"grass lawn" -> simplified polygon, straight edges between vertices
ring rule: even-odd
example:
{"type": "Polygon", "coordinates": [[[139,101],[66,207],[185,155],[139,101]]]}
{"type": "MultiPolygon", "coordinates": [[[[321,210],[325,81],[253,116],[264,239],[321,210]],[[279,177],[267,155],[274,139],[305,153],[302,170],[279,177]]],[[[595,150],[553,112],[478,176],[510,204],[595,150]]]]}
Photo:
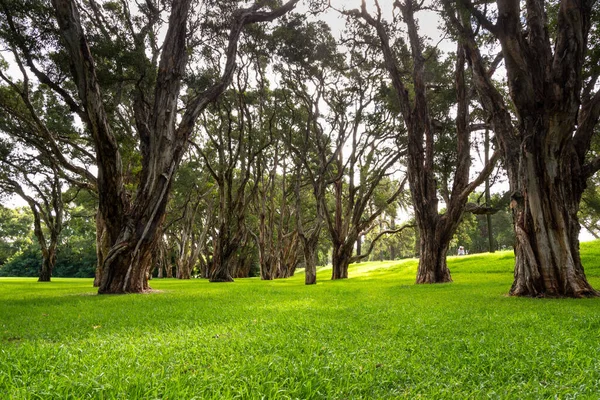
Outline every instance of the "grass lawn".
{"type": "MultiPolygon", "coordinates": [[[[52,283],[38,283],[32,279],[0,278],[0,399],[228,399],[367,399],[390,398],[466,399],[600,399],[600,299],[563,300],[510,298],[506,296],[512,282],[512,252],[448,258],[454,284],[415,286],[416,261],[362,263],[351,267],[348,281],[329,281],[330,269],[319,270],[317,286],[305,287],[302,273],[291,279],[268,282],[248,278],[228,284],[211,284],[205,281],[153,280],[150,285],[160,293],[118,296],[97,296],[89,279],[54,279],[52,283]]],[[[600,288],[600,242],[582,244],[582,255],[588,278],[594,287],[600,288]]]]}

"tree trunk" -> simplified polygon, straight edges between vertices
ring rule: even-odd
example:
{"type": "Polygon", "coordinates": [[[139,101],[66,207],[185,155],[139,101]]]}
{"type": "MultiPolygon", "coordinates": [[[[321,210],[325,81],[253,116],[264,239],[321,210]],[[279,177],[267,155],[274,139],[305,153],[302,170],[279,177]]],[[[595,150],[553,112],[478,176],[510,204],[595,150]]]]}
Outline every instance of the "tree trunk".
{"type": "Polygon", "coordinates": [[[225,227],[221,226],[215,245],[212,261],[208,274],[209,280],[211,282],[233,282],[232,270],[230,263],[233,258],[233,250],[227,239],[223,237],[225,227]]]}
{"type": "Polygon", "coordinates": [[[446,262],[446,258],[450,240],[448,239],[448,235],[441,235],[438,228],[437,230],[434,224],[431,228],[426,229],[420,228],[419,243],[419,252],[420,256],[419,261],[416,282],[418,284],[440,283],[453,282],[446,262]]]}
{"type": "Polygon", "coordinates": [[[303,242],[303,253],[305,261],[305,284],[308,285],[316,284],[316,275],[317,253],[318,241],[320,229],[320,221],[316,231],[311,234],[308,238],[302,235],[301,237],[303,242]]]}
{"type": "Polygon", "coordinates": [[[96,214],[96,251],[97,259],[95,275],[93,286],[95,287],[99,287],[101,282],[102,276],[102,268],[104,263],[105,257],[108,253],[110,246],[107,233],[106,226],[99,210],[96,214]]]}
{"type": "Polygon", "coordinates": [[[311,249],[307,247],[304,248],[305,268],[305,285],[311,285],[316,284],[316,264],[317,258],[315,249],[311,249]]]}
{"type": "Polygon", "coordinates": [[[572,166],[577,164],[567,156],[555,157],[553,153],[539,152],[540,147],[532,143],[524,148],[524,158],[521,163],[519,179],[525,196],[514,195],[511,204],[516,235],[514,281],[509,294],[516,296],[547,297],[585,297],[596,296],[600,294],[592,288],[585,276],[579,253],[579,242],[578,238],[580,227],[577,215],[584,183],[573,173],[572,166]]]}
{"type": "MultiPolygon", "coordinates": [[[[488,239],[488,250],[491,254],[495,252],[495,246],[494,241],[492,219],[492,214],[486,214],[486,219],[488,239]]],[[[485,163],[489,163],[489,155],[490,143],[489,130],[487,129],[485,130],[484,145],[484,157],[485,163]]],[[[491,207],[490,185],[490,181],[489,176],[485,182],[485,207],[491,207]]]]}
{"type": "MultiPolygon", "coordinates": [[[[332,280],[343,279],[348,279],[348,268],[351,262],[353,247],[345,244],[341,244],[334,247],[332,254],[332,280]]],[[[354,244],[355,240],[349,240],[350,243],[354,244]]]]}
{"type": "Polygon", "coordinates": [[[157,245],[172,181],[200,113],[223,92],[232,80],[239,37],[245,24],[273,20],[291,10],[299,0],[292,0],[280,7],[269,12],[261,12],[254,7],[237,11],[230,30],[223,73],[213,86],[188,99],[184,114],[178,112],[181,85],[189,56],[187,24],[192,0],[173,1],[156,74],[152,104],[148,103],[147,93],[136,92],[132,103],[142,162],[140,181],[133,205],[129,202],[123,180],[123,170],[118,142],[109,123],[93,58],[83,30],[77,3],[72,0],[52,0],[56,17],[67,53],[74,81],[85,113],[84,120],[93,137],[98,165],[99,210],[107,227],[108,240],[111,246],[102,266],[102,276],[98,294],[142,292],[149,289],[147,279],[152,263],[153,246],[157,245]]]}
{"type": "Polygon", "coordinates": [[[98,293],[103,294],[136,293],[141,293],[149,290],[148,280],[148,276],[151,270],[153,261],[153,254],[155,247],[159,245],[160,236],[154,232],[145,238],[133,238],[133,233],[126,229],[125,231],[117,242],[110,250],[104,263],[101,282],[98,293]]]}
{"type": "Polygon", "coordinates": [[[492,124],[502,150],[510,184],[512,213],[516,237],[514,281],[509,294],[516,296],[545,297],[586,297],[599,295],[586,280],[579,253],[578,235],[580,228],[577,216],[579,205],[589,174],[597,171],[597,167],[585,165],[586,157],[598,119],[598,97],[594,96],[583,105],[581,100],[582,74],[592,3],[562,2],[558,8],[556,36],[552,41],[547,30],[545,9],[535,2],[526,2],[528,20],[527,41],[515,39],[522,37],[521,10],[512,3],[498,2],[501,23],[490,28],[501,42],[512,103],[509,107],[488,76],[469,20],[463,22],[464,43],[468,48],[475,83],[484,108],[492,115],[492,124]],[[509,108],[513,108],[518,120],[515,126],[509,108]]]}
{"type": "Polygon", "coordinates": [[[50,282],[53,270],[55,265],[56,259],[56,249],[50,249],[43,252],[42,262],[40,271],[39,276],[38,282],[50,282]]]}
{"type": "Polygon", "coordinates": [[[185,260],[178,260],[177,271],[177,279],[190,279],[191,277],[191,271],[189,267],[189,264],[187,259],[183,259],[185,260]]]}

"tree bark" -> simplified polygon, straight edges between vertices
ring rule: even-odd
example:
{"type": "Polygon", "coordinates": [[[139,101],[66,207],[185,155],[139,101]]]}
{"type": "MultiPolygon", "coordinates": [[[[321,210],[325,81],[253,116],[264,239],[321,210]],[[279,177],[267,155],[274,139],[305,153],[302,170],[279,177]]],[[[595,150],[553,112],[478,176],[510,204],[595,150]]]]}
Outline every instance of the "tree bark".
{"type": "Polygon", "coordinates": [[[317,257],[316,246],[319,242],[315,242],[313,246],[310,245],[314,243],[305,243],[303,248],[305,263],[305,285],[311,285],[316,284],[316,269],[317,257]]]}
{"type": "Polygon", "coordinates": [[[222,223],[219,228],[219,233],[215,241],[214,250],[211,264],[209,269],[208,276],[210,282],[233,282],[232,271],[236,268],[230,264],[234,256],[234,252],[237,247],[237,243],[233,243],[228,236],[228,228],[222,223]]]}
{"type": "Polygon", "coordinates": [[[425,222],[421,219],[420,223],[429,223],[429,227],[426,229],[419,228],[419,252],[420,256],[419,261],[416,282],[417,284],[434,283],[443,283],[452,282],[450,271],[447,266],[446,257],[453,231],[444,227],[440,227],[441,222],[437,221],[429,221],[425,222]]]}
{"type": "MultiPolygon", "coordinates": [[[[527,197],[514,196],[511,203],[516,235],[514,281],[509,293],[514,296],[553,297],[582,297],[597,296],[598,292],[593,289],[586,279],[579,253],[579,235],[580,227],[577,215],[584,183],[578,177],[572,166],[577,164],[568,157],[556,159],[553,152],[548,153],[537,151],[535,142],[530,144],[534,147],[525,146],[520,173],[520,185],[527,197]]],[[[540,138],[546,135],[538,134],[540,138]]]]}
{"type": "Polygon", "coordinates": [[[47,251],[43,251],[42,263],[40,269],[38,282],[50,282],[52,274],[56,261],[56,249],[48,249],[47,251]]]}
{"type": "MultiPolygon", "coordinates": [[[[486,213],[486,220],[488,240],[488,250],[491,254],[495,252],[495,247],[493,231],[492,219],[492,215],[490,213],[486,213]]],[[[489,131],[488,129],[485,130],[484,145],[484,157],[485,163],[489,162],[490,139],[489,135],[489,131]]],[[[485,207],[491,207],[490,182],[489,176],[485,182],[485,207]]]]}
{"type": "Polygon", "coordinates": [[[334,247],[332,253],[332,280],[343,279],[348,279],[348,269],[352,259],[353,248],[354,240],[351,239],[349,240],[350,246],[347,241],[343,243],[334,244],[334,247]]]}
{"type": "Polygon", "coordinates": [[[104,263],[105,258],[110,248],[110,244],[108,241],[107,229],[105,224],[102,218],[102,214],[97,210],[96,217],[96,251],[97,259],[95,275],[93,286],[95,287],[99,287],[101,282],[102,276],[102,270],[104,263]]]}

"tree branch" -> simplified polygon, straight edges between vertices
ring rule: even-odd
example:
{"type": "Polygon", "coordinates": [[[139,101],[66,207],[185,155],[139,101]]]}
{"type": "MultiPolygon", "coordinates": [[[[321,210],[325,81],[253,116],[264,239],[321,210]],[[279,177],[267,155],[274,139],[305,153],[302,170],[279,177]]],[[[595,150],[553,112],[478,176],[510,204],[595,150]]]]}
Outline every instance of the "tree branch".
{"type": "Polygon", "coordinates": [[[390,230],[386,230],[381,232],[372,240],[369,248],[367,252],[360,255],[356,255],[352,257],[350,263],[354,263],[368,257],[371,253],[379,239],[385,235],[394,234],[398,233],[408,228],[414,228],[417,226],[413,224],[408,224],[396,229],[390,230]]]}

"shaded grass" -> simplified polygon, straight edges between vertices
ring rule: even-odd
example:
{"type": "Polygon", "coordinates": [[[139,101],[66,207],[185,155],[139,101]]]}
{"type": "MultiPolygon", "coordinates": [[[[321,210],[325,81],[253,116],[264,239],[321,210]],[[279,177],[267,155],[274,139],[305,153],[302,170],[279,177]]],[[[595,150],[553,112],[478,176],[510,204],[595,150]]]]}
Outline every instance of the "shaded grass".
{"type": "MultiPolygon", "coordinates": [[[[558,300],[509,298],[506,294],[512,281],[512,256],[511,252],[448,258],[454,284],[415,286],[416,260],[352,265],[348,281],[329,281],[331,270],[321,269],[318,274],[319,285],[305,287],[301,273],[291,279],[268,282],[252,279],[238,280],[232,284],[213,284],[203,281],[154,280],[151,287],[162,292],[144,295],[97,296],[88,279],[56,279],[48,285],[27,279],[0,279],[0,399],[56,398],[147,399],[299,398],[334,399],[412,398],[455,399],[503,398],[526,399],[567,398],[597,399],[600,392],[600,299],[558,300]]],[[[582,244],[582,256],[588,277],[593,286],[600,288],[600,243],[582,244]]]]}

